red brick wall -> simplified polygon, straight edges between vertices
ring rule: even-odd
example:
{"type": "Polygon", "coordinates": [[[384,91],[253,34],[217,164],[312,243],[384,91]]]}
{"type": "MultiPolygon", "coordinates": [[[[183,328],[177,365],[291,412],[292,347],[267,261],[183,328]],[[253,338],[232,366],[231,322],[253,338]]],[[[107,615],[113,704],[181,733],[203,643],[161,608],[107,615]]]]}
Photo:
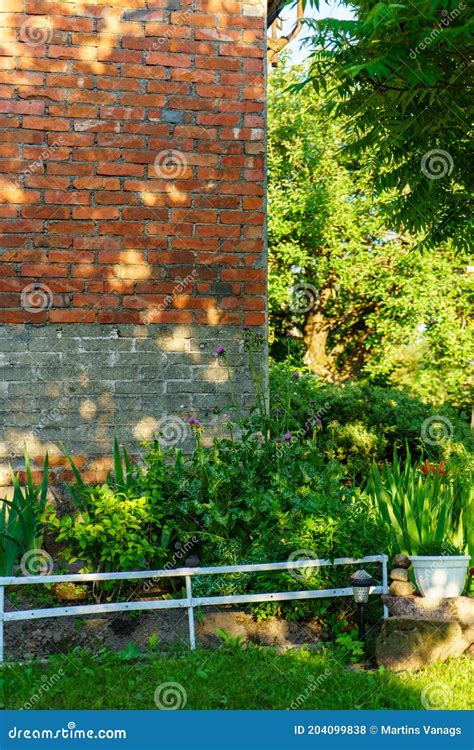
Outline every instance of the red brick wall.
{"type": "Polygon", "coordinates": [[[41,0],[0,0],[0,323],[82,323],[115,324],[162,323],[260,325],[265,322],[264,191],[264,70],[265,22],[262,0],[149,0],[150,11],[145,0],[99,0],[95,3],[41,0]]]}

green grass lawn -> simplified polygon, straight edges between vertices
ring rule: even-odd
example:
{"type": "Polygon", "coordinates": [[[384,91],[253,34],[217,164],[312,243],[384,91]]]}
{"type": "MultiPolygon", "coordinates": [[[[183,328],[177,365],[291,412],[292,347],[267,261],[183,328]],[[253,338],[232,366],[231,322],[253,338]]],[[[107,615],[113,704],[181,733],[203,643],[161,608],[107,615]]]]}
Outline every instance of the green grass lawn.
{"type": "Polygon", "coordinates": [[[474,660],[466,657],[440,664],[413,674],[395,674],[385,671],[356,671],[338,663],[330,653],[294,650],[281,655],[268,648],[225,646],[217,650],[175,651],[167,655],[153,655],[145,659],[132,658],[133,654],[108,654],[95,659],[86,653],[74,653],[51,658],[48,664],[13,665],[4,667],[2,677],[5,709],[156,709],[155,692],[158,700],[189,709],[422,709],[427,707],[453,709],[468,709],[474,704],[474,660]],[[177,683],[169,687],[164,683],[177,683]]]}

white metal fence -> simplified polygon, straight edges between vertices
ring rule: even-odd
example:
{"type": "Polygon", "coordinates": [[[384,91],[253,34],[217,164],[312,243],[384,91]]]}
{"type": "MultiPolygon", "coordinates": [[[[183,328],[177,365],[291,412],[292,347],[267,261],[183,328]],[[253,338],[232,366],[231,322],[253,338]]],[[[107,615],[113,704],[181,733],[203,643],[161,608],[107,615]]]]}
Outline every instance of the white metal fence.
{"type": "MultiPolygon", "coordinates": [[[[203,597],[193,597],[192,586],[192,578],[196,576],[279,571],[288,571],[338,565],[358,565],[364,563],[377,563],[382,565],[382,585],[369,588],[371,594],[379,594],[388,592],[388,555],[380,554],[357,559],[349,558],[337,558],[332,561],[307,559],[265,564],[185,568],[139,571],[79,574],[23,576],[24,577],[0,577],[0,665],[4,659],[4,623],[45,618],[115,612],[183,608],[188,610],[189,636],[191,650],[195,649],[196,645],[194,621],[194,607],[274,601],[300,600],[329,597],[352,596],[352,587],[315,590],[310,590],[203,597]],[[6,612],[4,608],[4,597],[5,587],[9,586],[63,583],[84,583],[89,582],[171,578],[184,577],[186,585],[186,598],[166,600],[160,599],[149,601],[134,601],[78,605],[6,612]]],[[[384,607],[384,618],[389,614],[384,607]]]]}

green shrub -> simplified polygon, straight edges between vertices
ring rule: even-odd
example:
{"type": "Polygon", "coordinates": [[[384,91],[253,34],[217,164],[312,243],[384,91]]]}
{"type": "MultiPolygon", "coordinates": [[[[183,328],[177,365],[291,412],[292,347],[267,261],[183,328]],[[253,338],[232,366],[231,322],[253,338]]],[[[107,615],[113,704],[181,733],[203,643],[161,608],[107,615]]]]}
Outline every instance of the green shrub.
{"type": "Polygon", "coordinates": [[[116,571],[150,567],[163,561],[164,552],[158,530],[158,519],[153,505],[147,497],[138,497],[129,492],[117,492],[108,485],[103,485],[87,489],[87,506],[88,510],[60,517],[51,509],[47,515],[48,524],[57,532],[57,541],[67,543],[65,555],[68,563],[79,559],[85,562],[85,571],[116,571]]]}
{"type": "MultiPolygon", "coordinates": [[[[156,442],[149,445],[143,467],[138,470],[141,491],[156,493],[173,535],[184,540],[196,537],[199,541],[195,548],[203,565],[225,565],[282,561],[295,557],[331,558],[343,556],[356,557],[382,552],[387,548],[389,535],[381,519],[358,489],[346,485],[343,480],[344,473],[339,462],[326,460],[314,441],[290,432],[279,438],[253,433],[251,429],[243,432],[239,440],[215,439],[211,447],[201,446],[201,426],[195,428],[197,441],[195,453],[187,459],[177,452],[170,464],[156,442]]],[[[257,593],[263,590],[275,591],[346,586],[349,574],[347,568],[310,569],[307,576],[294,577],[291,573],[237,574],[215,577],[202,576],[194,580],[195,595],[257,593]]],[[[300,601],[285,604],[257,605],[252,608],[261,620],[272,614],[283,614],[290,619],[313,616],[322,606],[318,601],[300,601]]]]}
{"type": "Polygon", "coordinates": [[[398,390],[356,383],[334,384],[324,382],[304,371],[296,378],[294,368],[287,363],[274,364],[270,373],[271,408],[281,412],[279,419],[283,430],[301,430],[308,436],[318,427],[318,444],[327,458],[338,460],[346,466],[349,474],[358,481],[364,480],[372,460],[380,461],[391,460],[394,446],[404,456],[406,445],[415,459],[425,456],[436,461],[447,459],[461,470],[472,463],[473,440],[467,417],[448,407],[435,407],[398,390]]]}

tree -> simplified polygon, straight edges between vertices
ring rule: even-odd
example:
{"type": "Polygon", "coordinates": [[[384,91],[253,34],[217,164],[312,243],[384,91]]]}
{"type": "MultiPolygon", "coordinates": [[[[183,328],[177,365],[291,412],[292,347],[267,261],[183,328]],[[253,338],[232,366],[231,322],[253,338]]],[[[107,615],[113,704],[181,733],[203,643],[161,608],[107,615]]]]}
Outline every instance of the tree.
{"type": "MultiPolygon", "coordinates": [[[[376,189],[397,228],[403,231],[423,232],[426,244],[432,247],[451,237],[459,247],[466,247],[469,241],[470,211],[472,207],[471,129],[472,115],[472,13],[466,0],[403,0],[396,2],[372,0],[340,0],[340,4],[350,7],[356,13],[353,20],[322,19],[309,21],[309,41],[312,51],[309,81],[319,90],[327,90],[327,103],[344,122],[345,147],[357,158],[368,155],[376,189]]],[[[318,0],[305,0],[305,6],[318,6],[318,0]]]]}
{"type": "Polygon", "coordinates": [[[468,404],[468,391],[464,386],[469,376],[472,353],[468,323],[468,293],[467,254],[446,242],[436,247],[436,253],[420,248],[416,238],[387,226],[383,200],[374,199],[370,152],[361,162],[344,149],[346,125],[343,117],[334,118],[326,108],[324,99],[313,87],[304,87],[296,94],[292,88],[306,76],[303,69],[285,70],[284,66],[270,75],[269,100],[269,225],[270,303],[273,356],[281,358],[284,335],[296,329],[304,344],[306,365],[322,378],[334,381],[364,379],[373,383],[395,385],[434,401],[447,400],[456,405],[468,404]]]}

